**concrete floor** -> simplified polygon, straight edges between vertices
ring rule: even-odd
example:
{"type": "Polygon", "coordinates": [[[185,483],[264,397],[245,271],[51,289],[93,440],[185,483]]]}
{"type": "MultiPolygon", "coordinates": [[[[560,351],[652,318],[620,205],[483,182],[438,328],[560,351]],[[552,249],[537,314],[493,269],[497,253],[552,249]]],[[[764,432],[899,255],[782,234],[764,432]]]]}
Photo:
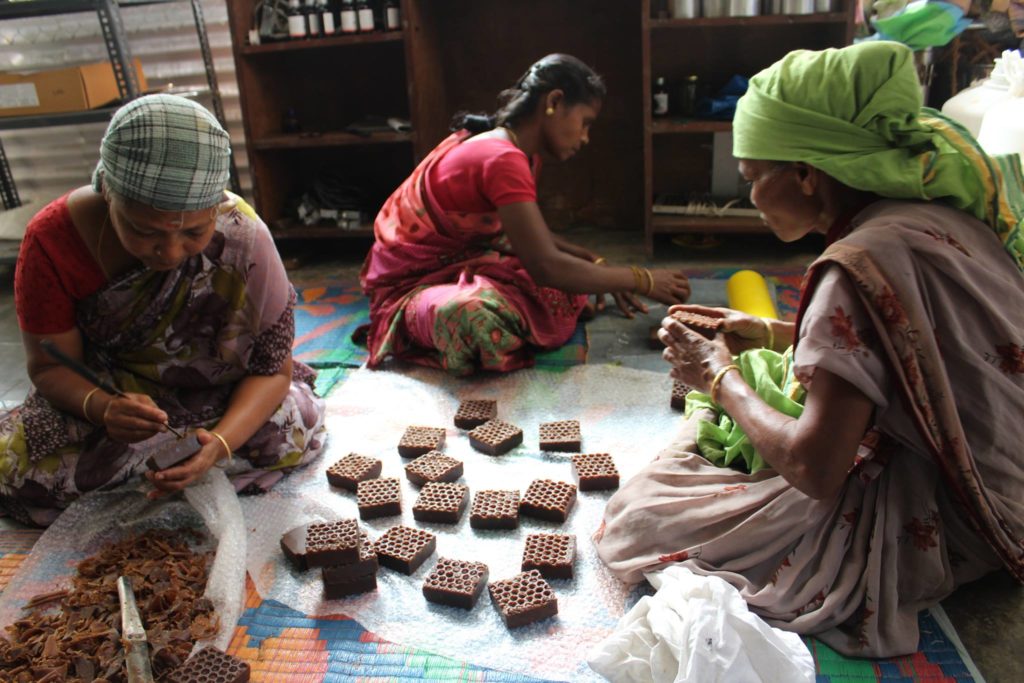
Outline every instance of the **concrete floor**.
{"type": "MultiPolygon", "coordinates": [[[[961,588],[942,604],[981,673],[989,683],[1024,683],[1024,589],[1003,571],[961,588]]],[[[632,263],[663,267],[709,267],[741,263],[756,270],[760,266],[803,266],[815,257],[822,244],[812,239],[793,245],[782,245],[771,237],[725,237],[717,247],[684,249],[665,240],[656,244],[657,257],[650,261],[644,258],[642,241],[637,233],[577,229],[566,236],[607,257],[612,263],[632,263]]],[[[610,362],[636,368],[659,371],[667,368],[657,352],[647,348],[648,329],[663,317],[664,307],[654,306],[650,314],[631,321],[614,314],[600,315],[588,325],[591,363],[610,362]]],[[[298,282],[321,281],[327,277],[350,281],[356,277],[366,246],[340,242],[325,249],[325,245],[283,245],[282,252],[292,278],[298,282]]],[[[29,387],[13,301],[11,269],[0,269],[0,399],[4,404],[21,402],[29,387]]],[[[694,294],[696,302],[710,302],[723,294],[707,286],[694,294]]],[[[0,528],[12,525],[9,520],[0,519],[0,528]]]]}

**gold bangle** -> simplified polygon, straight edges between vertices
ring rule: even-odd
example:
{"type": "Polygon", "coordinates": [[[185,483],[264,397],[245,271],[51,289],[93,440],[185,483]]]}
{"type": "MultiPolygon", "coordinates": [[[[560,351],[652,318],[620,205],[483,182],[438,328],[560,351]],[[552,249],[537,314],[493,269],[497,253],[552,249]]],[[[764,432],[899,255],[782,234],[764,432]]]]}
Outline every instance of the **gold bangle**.
{"type": "Polygon", "coordinates": [[[775,339],[774,335],[774,331],[770,321],[766,318],[761,317],[761,321],[765,324],[768,338],[768,344],[764,347],[770,350],[774,350],[775,339]]]}
{"type": "Polygon", "coordinates": [[[233,452],[225,438],[217,432],[212,430],[207,430],[209,434],[210,434],[217,438],[223,446],[226,452],[228,464],[230,464],[233,460],[233,452]]]}
{"type": "Polygon", "coordinates": [[[607,259],[599,256],[592,261],[594,265],[603,265],[607,263],[607,259]]]}
{"type": "Polygon", "coordinates": [[[649,269],[643,268],[643,272],[647,280],[647,289],[645,295],[649,297],[652,293],[654,289],[654,279],[653,275],[649,269]]]}
{"type": "Polygon", "coordinates": [[[86,394],[83,400],[82,405],[82,413],[84,417],[89,423],[94,425],[98,427],[100,423],[94,422],[90,417],[87,411],[88,403],[90,399],[96,392],[100,391],[100,387],[95,387],[86,394]]]}
{"type": "Polygon", "coordinates": [[[741,371],[740,370],[739,366],[735,364],[729,364],[718,371],[714,377],[710,385],[709,394],[713,402],[717,404],[718,400],[716,394],[720,383],[724,376],[731,370],[741,371]]]}
{"type": "Polygon", "coordinates": [[[634,287],[633,291],[638,294],[642,292],[643,286],[643,276],[639,268],[635,265],[631,265],[630,268],[634,278],[634,287]]]}

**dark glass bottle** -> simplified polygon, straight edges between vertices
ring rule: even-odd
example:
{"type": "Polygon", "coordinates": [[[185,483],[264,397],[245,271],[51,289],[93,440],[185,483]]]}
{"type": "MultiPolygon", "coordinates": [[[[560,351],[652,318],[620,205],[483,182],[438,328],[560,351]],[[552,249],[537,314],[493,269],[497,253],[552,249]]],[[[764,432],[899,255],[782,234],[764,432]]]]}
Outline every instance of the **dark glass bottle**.
{"type": "Polygon", "coordinates": [[[669,109],[669,96],[664,77],[658,77],[653,92],[653,105],[652,112],[653,116],[664,116],[668,115],[669,109]]]}
{"type": "Polygon", "coordinates": [[[318,6],[321,16],[321,27],[324,36],[330,36],[336,34],[336,25],[334,12],[332,7],[328,0],[318,0],[318,6]]]}
{"type": "Polygon", "coordinates": [[[316,0],[306,0],[304,10],[307,27],[307,36],[311,38],[316,38],[321,36],[321,18],[320,9],[316,0]]]}
{"type": "Polygon", "coordinates": [[[353,34],[359,31],[357,14],[353,0],[342,0],[342,5],[340,13],[340,25],[342,34],[353,34]]]}
{"type": "Polygon", "coordinates": [[[386,0],[385,5],[385,24],[386,30],[390,31],[399,30],[401,27],[401,17],[400,4],[399,0],[386,0]]]}
{"type": "Polygon", "coordinates": [[[358,18],[358,29],[360,33],[372,32],[376,30],[376,26],[373,9],[367,0],[357,0],[356,7],[358,18]]]}
{"type": "Polygon", "coordinates": [[[303,39],[307,37],[307,27],[305,14],[299,0],[289,0],[287,14],[289,39],[303,39]]]}

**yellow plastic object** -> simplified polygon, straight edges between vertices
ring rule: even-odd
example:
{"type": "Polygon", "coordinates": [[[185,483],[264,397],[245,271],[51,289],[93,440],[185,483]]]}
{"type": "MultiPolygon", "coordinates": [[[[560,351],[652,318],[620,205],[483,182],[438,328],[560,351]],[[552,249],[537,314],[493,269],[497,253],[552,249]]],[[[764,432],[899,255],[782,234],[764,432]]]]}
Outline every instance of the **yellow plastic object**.
{"type": "Polygon", "coordinates": [[[778,319],[778,314],[771,297],[767,283],[763,276],[753,270],[741,270],[732,275],[727,282],[727,295],[730,308],[761,317],[773,319],[778,319]]]}

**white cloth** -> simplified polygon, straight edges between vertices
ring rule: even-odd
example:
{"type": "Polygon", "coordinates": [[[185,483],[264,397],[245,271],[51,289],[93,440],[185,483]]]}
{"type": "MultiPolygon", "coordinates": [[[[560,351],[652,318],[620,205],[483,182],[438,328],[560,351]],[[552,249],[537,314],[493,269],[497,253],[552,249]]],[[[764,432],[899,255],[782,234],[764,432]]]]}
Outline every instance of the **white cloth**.
{"type": "Polygon", "coordinates": [[[620,621],[616,630],[590,653],[589,662],[592,669],[613,682],[786,683],[815,682],[815,669],[812,656],[798,635],[773,628],[751,612],[737,590],[721,578],[700,576],[679,565],[672,565],[661,571],[645,575],[657,591],[655,595],[643,597],[620,621]]]}

